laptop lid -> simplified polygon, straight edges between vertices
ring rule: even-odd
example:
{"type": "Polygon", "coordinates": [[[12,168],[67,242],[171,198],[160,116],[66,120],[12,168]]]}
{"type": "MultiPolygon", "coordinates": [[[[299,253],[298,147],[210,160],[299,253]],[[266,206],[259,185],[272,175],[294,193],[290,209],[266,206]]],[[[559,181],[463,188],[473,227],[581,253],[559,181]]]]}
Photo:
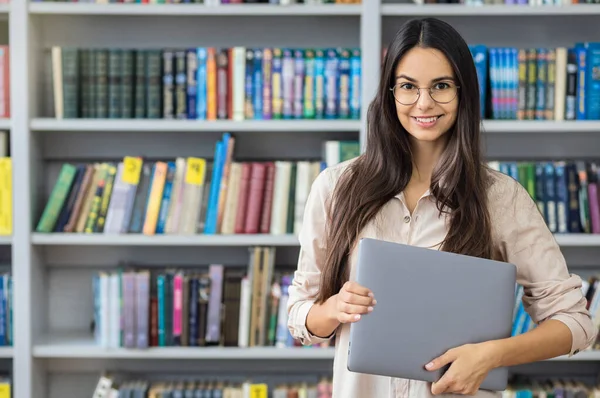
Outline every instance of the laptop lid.
{"type": "MultiPolygon", "coordinates": [[[[450,365],[436,371],[429,371],[424,368],[425,364],[452,348],[465,344],[510,337],[515,296],[516,267],[512,264],[373,239],[365,238],[359,242],[356,275],[356,282],[372,290],[377,303],[372,313],[363,315],[360,321],[351,324],[348,366],[349,371],[432,382],[437,381],[450,365]]],[[[498,391],[504,390],[507,386],[508,368],[496,368],[489,372],[479,389],[498,391]]]]}

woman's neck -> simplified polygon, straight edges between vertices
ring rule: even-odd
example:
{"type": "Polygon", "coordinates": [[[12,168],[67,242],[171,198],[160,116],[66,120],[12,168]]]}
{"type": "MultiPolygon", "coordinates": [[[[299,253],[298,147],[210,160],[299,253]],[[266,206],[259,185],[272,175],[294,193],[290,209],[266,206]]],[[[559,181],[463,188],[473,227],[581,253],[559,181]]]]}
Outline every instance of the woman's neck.
{"type": "Polygon", "coordinates": [[[435,141],[421,141],[413,140],[412,144],[413,158],[413,170],[411,178],[412,182],[418,184],[430,184],[432,173],[438,161],[446,146],[446,142],[443,138],[435,141]]]}

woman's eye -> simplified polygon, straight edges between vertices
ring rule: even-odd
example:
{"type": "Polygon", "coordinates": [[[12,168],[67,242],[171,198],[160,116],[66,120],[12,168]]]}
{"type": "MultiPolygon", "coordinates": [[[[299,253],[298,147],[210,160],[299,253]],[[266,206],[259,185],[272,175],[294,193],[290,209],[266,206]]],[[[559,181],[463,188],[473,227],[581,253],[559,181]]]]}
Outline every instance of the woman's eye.
{"type": "Polygon", "coordinates": [[[443,82],[441,83],[437,83],[434,87],[435,90],[444,90],[450,88],[450,85],[447,83],[443,83],[443,82]]]}
{"type": "Polygon", "coordinates": [[[400,85],[400,88],[404,90],[410,90],[414,89],[414,86],[412,84],[408,83],[405,83],[400,85]]]}

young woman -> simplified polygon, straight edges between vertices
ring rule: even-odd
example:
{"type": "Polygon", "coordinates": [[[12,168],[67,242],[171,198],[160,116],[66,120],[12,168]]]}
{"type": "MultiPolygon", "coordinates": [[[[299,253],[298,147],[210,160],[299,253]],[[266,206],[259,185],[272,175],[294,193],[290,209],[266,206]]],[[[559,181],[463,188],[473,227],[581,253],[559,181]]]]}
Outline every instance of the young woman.
{"type": "Polygon", "coordinates": [[[425,397],[441,394],[495,395],[477,388],[493,367],[517,365],[563,355],[573,355],[591,345],[596,336],[581,289],[582,281],[578,276],[569,274],[562,254],[535,203],[524,188],[514,179],[486,167],[480,149],[480,108],[477,74],[469,48],[461,36],[449,25],[439,20],[428,18],[408,22],[400,30],[388,49],[377,94],[368,111],[368,141],[365,153],[359,157],[327,169],[315,180],[306,205],[303,227],[299,236],[301,247],[298,266],[289,294],[289,328],[293,336],[306,345],[324,342],[336,334],[336,343],[333,376],[333,396],[339,398],[425,397]],[[451,364],[444,376],[437,383],[431,383],[354,373],[347,370],[349,324],[360,321],[362,314],[377,310],[376,300],[368,288],[353,282],[357,242],[362,236],[509,262],[517,266],[517,282],[524,287],[523,305],[538,327],[528,332],[511,338],[455,347],[425,367],[432,370],[451,364]]]}

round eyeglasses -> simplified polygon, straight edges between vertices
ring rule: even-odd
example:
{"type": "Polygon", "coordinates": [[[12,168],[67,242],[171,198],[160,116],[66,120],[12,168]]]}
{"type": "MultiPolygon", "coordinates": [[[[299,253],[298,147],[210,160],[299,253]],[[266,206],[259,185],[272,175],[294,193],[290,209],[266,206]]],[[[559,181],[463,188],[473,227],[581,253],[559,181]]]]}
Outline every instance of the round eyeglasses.
{"type": "Polygon", "coordinates": [[[424,87],[417,87],[409,83],[400,83],[390,88],[395,100],[404,105],[411,105],[417,102],[420,96],[421,89],[426,89],[433,101],[443,104],[451,102],[456,98],[458,90],[461,87],[448,83],[437,83],[433,86],[428,88],[424,87]]]}

